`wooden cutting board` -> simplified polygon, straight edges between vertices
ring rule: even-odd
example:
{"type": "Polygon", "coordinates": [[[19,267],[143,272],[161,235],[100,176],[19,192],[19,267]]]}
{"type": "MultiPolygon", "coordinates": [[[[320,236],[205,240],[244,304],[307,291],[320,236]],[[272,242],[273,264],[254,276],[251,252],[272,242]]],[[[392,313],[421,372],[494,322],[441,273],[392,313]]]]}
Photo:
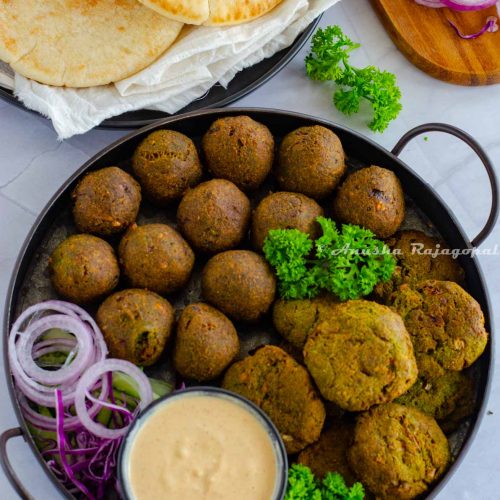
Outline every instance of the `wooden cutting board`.
{"type": "Polygon", "coordinates": [[[491,15],[498,15],[495,7],[481,11],[471,12],[458,12],[448,9],[434,9],[418,5],[412,0],[371,0],[381,21],[399,50],[416,66],[433,77],[452,83],[473,86],[500,83],[500,30],[495,33],[487,33],[474,40],[464,40],[459,37],[448,23],[447,18],[455,23],[465,35],[478,32],[486,22],[486,18],[491,15]]]}

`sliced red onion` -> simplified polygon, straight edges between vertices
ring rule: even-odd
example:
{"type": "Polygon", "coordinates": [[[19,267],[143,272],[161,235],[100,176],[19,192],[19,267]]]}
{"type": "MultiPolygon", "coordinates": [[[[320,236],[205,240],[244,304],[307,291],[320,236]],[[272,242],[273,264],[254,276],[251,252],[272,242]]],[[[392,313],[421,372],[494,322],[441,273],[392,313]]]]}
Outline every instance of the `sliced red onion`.
{"type": "Polygon", "coordinates": [[[415,2],[421,5],[432,8],[441,8],[446,6],[440,1],[442,0],[415,0],[415,2]]]}
{"type": "Polygon", "coordinates": [[[461,11],[469,11],[482,10],[496,5],[497,0],[441,0],[445,6],[454,10],[461,11]]]}
{"type": "Polygon", "coordinates": [[[69,380],[74,380],[75,376],[79,376],[93,361],[95,351],[92,337],[89,331],[79,319],[63,315],[52,315],[40,319],[32,323],[20,338],[16,346],[17,348],[19,362],[25,373],[36,381],[49,385],[59,385],[63,384],[69,380]],[[75,337],[78,343],[78,352],[74,360],[70,365],[61,367],[57,370],[46,370],[37,365],[33,358],[33,348],[36,340],[45,332],[52,328],[58,328],[72,333],[75,337]]]}
{"type": "Polygon", "coordinates": [[[469,11],[482,10],[493,6],[496,4],[500,6],[497,2],[497,0],[415,0],[415,2],[421,5],[432,8],[440,8],[447,7],[454,10],[459,11],[469,11]]]}
{"type": "Polygon", "coordinates": [[[111,403],[106,401],[100,401],[96,398],[86,389],[85,395],[86,399],[87,399],[93,403],[97,404],[104,408],[120,413],[126,417],[129,423],[134,419],[133,413],[125,407],[124,407],[112,402],[111,403]]]}
{"type": "Polygon", "coordinates": [[[77,341],[68,339],[50,339],[35,343],[33,350],[33,358],[37,359],[47,354],[58,352],[70,352],[77,347],[77,341]]]}
{"type": "MultiPolygon", "coordinates": [[[[18,399],[24,415],[27,421],[39,428],[52,431],[57,431],[57,422],[56,418],[41,414],[31,408],[24,394],[20,392],[18,395],[18,399]]],[[[89,415],[94,419],[101,410],[101,402],[105,401],[108,398],[109,392],[113,390],[108,381],[104,378],[102,385],[94,387],[94,390],[100,390],[98,397],[94,399],[95,403],[88,410],[89,415]]],[[[78,416],[65,417],[65,427],[66,431],[72,431],[83,427],[78,416]]],[[[72,399],[74,402],[74,394],[72,399]]],[[[53,392],[51,397],[54,397],[53,392]]]]}
{"type": "Polygon", "coordinates": [[[141,399],[138,405],[139,412],[147,406],[153,401],[153,394],[150,382],[144,373],[135,365],[127,361],[115,359],[107,359],[94,365],[85,372],[78,382],[75,394],[75,407],[77,415],[85,428],[97,436],[106,439],[115,439],[123,436],[126,432],[128,426],[118,429],[109,429],[94,421],[89,414],[86,404],[86,394],[89,387],[93,387],[98,380],[107,378],[104,375],[109,372],[122,372],[128,375],[136,381],[139,394],[141,399]]]}
{"type": "Polygon", "coordinates": [[[450,20],[447,21],[455,31],[460,38],[465,39],[475,39],[487,32],[493,33],[498,31],[499,27],[497,22],[497,18],[494,16],[488,16],[486,23],[480,31],[476,33],[466,35],[461,32],[457,25],[450,20]]]}
{"type": "Polygon", "coordinates": [[[8,353],[11,370],[17,385],[27,398],[38,404],[49,407],[54,407],[55,403],[53,395],[54,389],[59,389],[65,406],[73,404],[76,384],[83,372],[90,366],[106,358],[107,352],[107,347],[103,337],[97,325],[90,315],[80,307],[70,303],[59,301],[47,301],[30,307],[23,312],[15,322],[11,330],[8,345],[8,353]],[[54,338],[34,344],[40,335],[53,328],[58,328],[72,333],[75,338],[74,342],[78,347],[78,351],[71,363],[67,363],[57,370],[46,370],[36,364],[35,360],[41,355],[40,350],[47,346],[67,343],[69,339],[65,338],[54,338]]]}

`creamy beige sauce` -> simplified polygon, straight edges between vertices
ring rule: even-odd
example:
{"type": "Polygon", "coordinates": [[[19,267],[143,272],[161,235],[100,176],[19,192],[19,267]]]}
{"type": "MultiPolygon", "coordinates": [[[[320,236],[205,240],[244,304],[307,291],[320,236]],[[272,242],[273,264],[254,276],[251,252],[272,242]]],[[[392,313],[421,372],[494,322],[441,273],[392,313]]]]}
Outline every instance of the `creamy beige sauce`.
{"type": "Polygon", "coordinates": [[[277,461],[271,438],[262,422],[242,405],[219,396],[193,395],[188,394],[161,406],[146,419],[131,442],[128,457],[128,484],[133,498],[137,500],[272,500],[277,478],[277,461]]]}

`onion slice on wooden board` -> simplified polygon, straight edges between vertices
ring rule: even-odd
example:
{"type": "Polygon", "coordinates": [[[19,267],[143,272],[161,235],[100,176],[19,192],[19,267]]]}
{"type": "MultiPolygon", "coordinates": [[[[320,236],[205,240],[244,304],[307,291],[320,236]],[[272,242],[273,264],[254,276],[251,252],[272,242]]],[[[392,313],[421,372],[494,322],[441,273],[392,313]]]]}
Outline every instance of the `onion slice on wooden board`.
{"type": "Polygon", "coordinates": [[[497,4],[497,0],[440,0],[444,5],[449,8],[460,11],[469,11],[482,10],[493,6],[497,4]]]}
{"type": "Polygon", "coordinates": [[[493,6],[500,3],[495,0],[415,0],[415,2],[426,7],[437,8],[447,7],[459,11],[473,11],[482,10],[493,6]]]}

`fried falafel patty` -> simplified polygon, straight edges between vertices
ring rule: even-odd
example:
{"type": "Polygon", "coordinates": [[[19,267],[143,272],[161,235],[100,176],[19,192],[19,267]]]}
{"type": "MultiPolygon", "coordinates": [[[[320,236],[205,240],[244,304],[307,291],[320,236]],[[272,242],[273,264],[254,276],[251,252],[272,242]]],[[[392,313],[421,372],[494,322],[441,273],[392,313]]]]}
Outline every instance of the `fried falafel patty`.
{"type": "Polygon", "coordinates": [[[276,329],[280,335],[295,347],[302,350],[309,334],[317,322],[327,320],[334,311],[334,306],[339,302],[330,294],[325,294],[312,299],[286,300],[281,298],[274,303],[273,312],[273,322],[276,329]]]}
{"type": "Polygon", "coordinates": [[[280,146],[277,173],[277,179],[280,186],[284,191],[298,192],[315,199],[321,199],[331,194],[346,171],[345,156],[342,145],[337,135],[327,128],[320,126],[309,126],[297,129],[286,135],[280,146]]]}
{"type": "Polygon", "coordinates": [[[139,226],[133,224],[121,240],[119,247],[119,260],[125,275],[133,287],[146,288],[160,294],[167,294],[176,291],[184,286],[189,279],[194,265],[194,253],[181,235],[170,226],[163,224],[150,224],[139,226]]]}
{"type": "Polygon", "coordinates": [[[392,295],[392,309],[400,314],[411,337],[420,372],[424,372],[425,366],[422,359],[431,356],[443,369],[458,371],[468,367],[478,359],[485,349],[488,339],[484,324],[484,317],[480,305],[463,289],[458,284],[448,281],[427,280],[420,283],[413,288],[407,285],[403,285],[392,295]]]}
{"type": "Polygon", "coordinates": [[[443,374],[435,377],[419,376],[418,380],[405,394],[398,398],[394,402],[402,405],[414,407],[434,418],[438,421],[441,428],[446,432],[455,430],[460,421],[472,414],[474,410],[474,385],[471,377],[462,372],[443,370],[443,374]]]}
{"type": "Polygon", "coordinates": [[[135,221],[140,207],[141,199],[141,192],[140,185],[128,173],[117,167],[109,167],[89,173],[81,179],[72,193],[74,222],[81,233],[90,233],[105,236],[118,233],[124,230],[135,221]]]}
{"type": "Polygon", "coordinates": [[[172,130],[158,130],[148,135],[137,148],[132,159],[132,166],[135,174],[139,180],[146,198],[159,205],[166,205],[175,200],[181,198],[187,189],[196,185],[202,177],[202,168],[196,147],[192,140],[183,134],[172,130]]]}
{"type": "Polygon", "coordinates": [[[274,138],[266,126],[246,116],[220,118],[213,123],[202,139],[202,145],[208,167],[213,176],[229,180],[243,190],[252,190],[258,188],[264,181],[270,172],[273,164],[274,156],[274,138]]]}
{"type": "Polygon", "coordinates": [[[222,386],[225,389],[236,392],[259,406],[271,419],[279,430],[289,454],[298,452],[319,438],[325,418],[325,410],[323,404],[316,391],[307,370],[300,365],[281,349],[275,346],[268,345],[261,348],[254,354],[232,365],[225,374],[222,386]]]}
{"type": "Polygon", "coordinates": [[[444,243],[420,231],[412,230],[400,232],[385,242],[388,246],[397,260],[396,270],[390,280],[378,284],[374,290],[375,296],[381,299],[384,303],[388,302],[392,293],[397,290],[400,285],[405,284],[414,285],[421,281],[428,280],[452,281],[462,285],[464,278],[464,271],[452,256],[440,251],[448,249],[444,243]]]}
{"type": "Polygon", "coordinates": [[[222,313],[216,309],[204,303],[196,303],[188,306],[183,310],[178,322],[174,354],[174,367],[184,377],[201,382],[211,380],[219,376],[234,359],[239,352],[239,339],[236,331],[231,321],[222,313]]]}
{"type": "Polygon", "coordinates": [[[323,431],[318,441],[304,449],[298,456],[297,462],[301,464],[309,467],[316,477],[323,479],[326,474],[330,472],[336,472],[342,475],[347,485],[353,485],[357,480],[355,474],[348,462],[347,456],[347,452],[351,445],[354,435],[355,424],[344,420],[334,420],[328,430],[323,431]]]}
{"type": "Polygon", "coordinates": [[[261,251],[265,239],[271,229],[297,229],[308,234],[314,239],[320,234],[319,225],[316,221],[316,218],[323,215],[323,210],[320,205],[310,198],[298,193],[280,192],[276,192],[265,197],[259,204],[255,210],[252,219],[252,241],[254,248],[261,251]]]}
{"type": "Polygon", "coordinates": [[[304,348],[304,357],[305,363],[324,398],[349,411],[364,411],[374,405],[388,402],[405,393],[417,379],[417,368],[410,337],[400,316],[387,307],[376,303],[362,300],[355,300],[336,305],[329,319],[318,323],[310,333],[304,348]]]}
{"type": "Polygon", "coordinates": [[[127,360],[139,366],[150,366],[158,360],[164,350],[172,332],[174,321],[174,310],[168,301],[155,293],[141,289],[127,289],[116,293],[107,298],[98,309],[96,319],[108,346],[111,356],[127,360]]]}
{"type": "Polygon", "coordinates": [[[99,299],[112,292],[118,283],[120,273],[118,263],[112,247],[105,241],[95,236],[84,234],[70,236],[58,245],[49,258],[49,273],[52,284],[57,293],[68,300],[80,304],[92,302],[99,299]]]}
{"type": "Polygon", "coordinates": [[[274,300],[276,289],[276,279],[267,262],[259,255],[253,252],[244,250],[232,250],[215,255],[208,261],[202,273],[202,294],[205,299],[233,319],[253,322],[258,320],[268,312],[274,300]]]}
{"type": "Polygon", "coordinates": [[[250,202],[246,195],[231,182],[223,179],[214,179],[203,183],[188,191],[184,196],[178,208],[177,217],[180,231],[193,246],[197,250],[209,253],[216,253],[233,248],[240,244],[247,232],[251,216],[250,202]]]}
{"type": "Polygon", "coordinates": [[[371,166],[357,171],[349,175],[338,190],[333,203],[334,214],[337,220],[343,223],[355,224],[370,230],[379,238],[387,238],[398,230],[405,217],[405,204],[403,190],[399,180],[392,171],[376,166],[371,166]]]}
{"type": "Polygon", "coordinates": [[[450,452],[447,439],[434,419],[416,409],[392,403],[373,408],[358,417],[355,429],[353,445],[348,452],[349,463],[361,480],[379,499],[412,499],[425,492],[445,471],[450,461],[450,452]]]}

